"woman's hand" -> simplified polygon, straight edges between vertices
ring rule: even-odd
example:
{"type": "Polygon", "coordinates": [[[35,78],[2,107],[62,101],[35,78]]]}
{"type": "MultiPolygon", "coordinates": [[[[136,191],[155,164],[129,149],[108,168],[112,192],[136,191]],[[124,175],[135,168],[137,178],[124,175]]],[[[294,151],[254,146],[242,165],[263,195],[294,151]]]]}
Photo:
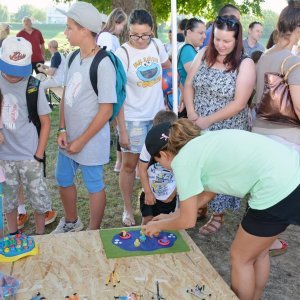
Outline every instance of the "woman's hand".
{"type": "Polygon", "coordinates": [[[164,220],[170,218],[172,218],[174,214],[172,213],[168,214],[161,214],[157,216],[153,217],[154,218],[150,221],[157,221],[164,220]]]}
{"type": "Polygon", "coordinates": [[[128,149],[129,151],[130,147],[130,143],[128,135],[126,130],[123,131],[125,132],[120,132],[119,135],[119,143],[121,147],[127,150],[128,149]]]}
{"type": "Polygon", "coordinates": [[[156,203],[156,199],[153,193],[151,192],[147,193],[145,193],[145,204],[148,205],[154,205],[156,203]]]}
{"type": "Polygon", "coordinates": [[[67,140],[67,136],[66,132],[60,132],[58,135],[57,140],[58,146],[63,149],[65,149],[66,148],[68,144],[67,140]]]}
{"type": "Polygon", "coordinates": [[[161,222],[154,221],[150,221],[150,222],[146,224],[148,225],[143,225],[142,227],[142,231],[145,232],[146,235],[152,237],[159,234],[161,230],[159,226],[159,223],[161,222]]]}
{"type": "Polygon", "coordinates": [[[210,123],[209,117],[198,117],[196,121],[194,122],[199,128],[203,130],[206,129],[211,126],[211,121],[210,123]]]}
{"type": "Polygon", "coordinates": [[[199,117],[199,116],[194,110],[192,111],[188,111],[187,109],[187,115],[189,120],[193,122],[195,122],[199,117]]]}
{"type": "Polygon", "coordinates": [[[75,154],[80,152],[84,146],[85,144],[78,138],[74,140],[68,144],[65,148],[69,154],[75,154]]]}

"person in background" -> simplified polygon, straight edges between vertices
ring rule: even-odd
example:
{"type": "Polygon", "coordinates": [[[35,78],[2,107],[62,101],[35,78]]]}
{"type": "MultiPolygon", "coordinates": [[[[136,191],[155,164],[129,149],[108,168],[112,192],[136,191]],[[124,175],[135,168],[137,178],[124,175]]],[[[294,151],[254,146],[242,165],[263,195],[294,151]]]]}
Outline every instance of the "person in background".
{"type": "MultiPolygon", "coordinates": [[[[218,14],[218,16],[224,16],[226,15],[231,16],[229,15],[235,16],[239,21],[240,19],[240,13],[239,9],[235,6],[231,4],[225,4],[220,10],[218,14]]],[[[206,37],[201,48],[202,48],[208,45],[212,31],[213,26],[212,25],[208,27],[206,31],[206,37]]]]}
{"type": "Polygon", "coordinates": [[[262,38],[263,30],[263,25],[259,22],[255,21],[249,24],[248,38],[244,39],[243,42],[244,50],[245,54],[251,57],[252,53],[256,51],[260,51],[264,52],[265,50],[264,46],[258,41],[262,38]]]}
{"type": "Polygon", "coordinates": [[[45,42],[42,33],[37,29],[32,27],[32,22],[30,18],[28,17],[24,17],[22,21],[23,25],[23,29],[17,33],[17,37],[22,37],[29,41],[31,43],[32,47],[33,54],[32,55],[32,67],[36,74],[40,73],[39,72],[37,68],[37,64],[41,63],[44,64],[45,60],[45,42]]]}
{"type": "Polygon", "coordinates": [[[270,35],[270,36],[266,45],[266,49],[269,49],[273,47],[278,41],[278,31],[276,28],[270,35]]]}
{"type": "MultiPolygon", "coordinates": [[[[127,20],[127,16],[122,8],[115,8],[110,14],[107,19],[106,23],[100,32],[97,39],[97,45],[102,47],[106,46],[106,50],[114,52],[120,47],[119,36],[124,30],[127,20]]],[[[121,148],[119,142],[119,137],[116,132],[117,138],[117,149],[116,162],[114,168],[114,172],[120,172],[122,161],[122,155],[121,148]]]]}
{"type": "Polygon", "coordinates": [[[184,32],[186,25],[188,21],[188,20],[189,19],[185,18],[181,20],[178,25],[177,40],[178,43],[183,43],[185,38],[184,36],[184,32]]]}
{"type": "MultiPolygon", "coordinates": [[[[256,73],[257,71],[256,90],[256,98],[258,105],[264,92],[264,76],[266,72],[280,73],[281,65],[285,59],[284,72],[285,72],[294,65],[300,62],[300,57],[296,56],[291,53],[293,46],[298,43],[300,36],[300,30],[299,26],[300,22],[300,7],[299,2],[291,1],[289,5],[283,9],[279,17],[277,25],[278,35],[278,39],[277,43],[263,54],[257,64],[256,73]]],[[[257,116],[253,126],[252,131],[256,133],[265,135],[300,152],[300,130],[298,125],[298,127],[291,124],[276,123],[266,120],[264,120],[257,116]]],[[[300,66],[293,69],[288,75],[287,80],[292,101],[295,112],[300,121],[300,66]]],[[[288,247],[287,243],[281,239],[277,239],[270,248],[270,254],[274,256],[284,253],[288,247]]]]}
{"type": "Polygon", "coordinates": [[[123,31],[127,21],[127,16],[123,10],[122,8],[115,8],[109,15],[106,23],[99,33],[97,40],[97,45],[101,46],[102,47],[106,46],[106,50],[114,52],[120,47],[119,36],[123,31]]]}
{"type": "Polygon", "coordinates": [[[172,30],[169,30],[168,33],[168,41],[169,39],[168,43],[165,43],[164,45],[165,49],[169,56],[170,56],[171,53],[172,55],[172,30]]]}
{"type": "MultiPolygon", "coordinates": [[[[166,142],[162,139],[154,141],[150,141],[155,146],[148,149],[144,145],[139,158],[139,166],[141,182],[143,189],[139,198],[140,202],[140,208],[142,216],[142,225],[147,224],[154,217],[160,214],[168,214],[175,211],[177,204],[177,195],[175,179],[171,171],[164,168],[158,163],[150,159],[160,150],[161,144],[166,142]]],[[[163,123],[168,127],[176,121],[177,121],[177,115],[172,111],[159,111],[153,119],[153,126],[163,123]]]]}
{"type": "Polygon", "coordinates": [[[0,26],[0,48],[1,48],[3,41],[10,33],[10,25],[3,23],[1,23],[0,26]]]}
{"type": "MultiPolygon", "coordinates": [[[[200,129],[213,131],[224,129],[232,129],[249,130],[248,111],[248,101],[254,88],[255,80],[255,66],[253,60],[244,56],[243,52],[242,37],[242,26],[238,19],[233,16],[217,16],[214,23],[209,46],[200,50],[190,68],[184,87],[184,100],[186,107],[188,118],[196,124],[200,129]]],[[[212,209],[213,213],[210,219],[205,225],[200,228],[199,233],[205,235],[212,234],[218,231],[224,222],[224,214],[227,209],[237,211],[240,207],[240,199],[226,195],[218,194],[213,201],[209,202],[209,207],[212,209]]]]}
{"type": "Polygon", "coordinates": [[[50,65],[50,67],[46,65],[42,64],[38,64],[38,70],[48,76],[49,76],[47,79],[41,82],[40,87],[44,89],[46,91],[48,88],[62,86],[64,82],[65,62],[65,58],[63,54],[58,51],[58,42],[55,40],[51,40],[48,44],[48,48],[51,54],[50,65]]]}
{"type": "Polygon", "coordinates": [[[135,171],[147,132],[151,129],[153,119],[157,112],[164,109],[164,102],[162,86],[162,68],[170,68],[171,66],[168,56],[162,43],[159,39],[153,38],[153,20],[151,15],[145,10],[133,10],[129,18],[129,41],[117,50],[116,54],[121,60],[127,75],[126,94],[126,98],[124,104],[124,114],[120,113],[118,123],[120,139],[120,144],[122,148],[122,165],[119,178],[120,189],[124,203],[124,209],[122,221],[125,226],[132,226],[136,224],[133,216],[132,199],[135,171]]]}

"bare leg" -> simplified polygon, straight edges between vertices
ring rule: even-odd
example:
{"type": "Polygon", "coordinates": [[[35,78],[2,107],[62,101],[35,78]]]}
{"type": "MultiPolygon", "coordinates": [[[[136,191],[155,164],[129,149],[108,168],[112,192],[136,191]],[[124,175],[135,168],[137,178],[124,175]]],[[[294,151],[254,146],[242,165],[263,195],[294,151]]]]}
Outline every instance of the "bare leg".
{"type": "Polygon", "coordinates": [[[9,213],[6,213],[6,217],[8,225],[9,232],[12,233],[16,232],[18,230],[17,225],[17,214],[18,216],[17,208],[15,209],[9,213]]]}
{"type": "Polygon", "coordinates": [[[124,211],[127,211],[132,217],[133,213],[132,204],[131,202],[133,190],[135,175],[135,170],[139,158],[139,154],[135,154],[126,152],[122,152],[122,164],[120,173],[119,182],[121,192],[124,203],[124,211]]]}
{"type": "Polygon", "coordinates": [[[65,221],[69,222],[73,222],[77,220],[77,208],[76,204],[77,198],[77,191],[75,185],[73,185],[69,187],[59,187],[60,196],[64,207],[65,215],[65,221]]]}
{"type": "Polygon", "coordinates": [[[269,276],[269,262],[268,249],[277,237],[278,236],[270,237],[258,237],[247,233],[240,225],[235,238],[231,247],[231,279],[232,289],[241,300],[250,300],[259,299],[262,293],[269,276]]]}
{"type": "Polygon", "coordinates": [[[106,204],[106,196],[105,189],[101,191],[96,193],[89,193],[90,207],[90,217],[89,228],[90,230],[94,230],[99,229],[102,221],[106,204]]]}
{"type": "Polygon", "coordinates": [[[36,234],[44,234],[45,226],[45,214],[40,214],[36,212],[34,212],[35,223],[36,227],[36,234]]]}

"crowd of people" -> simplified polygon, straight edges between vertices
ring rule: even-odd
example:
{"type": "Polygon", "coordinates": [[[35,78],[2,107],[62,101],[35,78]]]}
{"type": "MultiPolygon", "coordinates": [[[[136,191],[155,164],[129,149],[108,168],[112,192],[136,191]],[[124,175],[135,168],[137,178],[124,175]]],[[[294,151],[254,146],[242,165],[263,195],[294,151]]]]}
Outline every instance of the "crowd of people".
{"type": "Polygon", "coordinates": [[[239,9],[230,3],[221,8],[216,19],[205,26],[203,21],[195,17],[181,21],[178,33],[178,57],[170,57],[172,43],[164,44],[153,35],[154,25],[152,17],[146,10],[136,9],[127,16],[121,8],[114,8],[103,27],[100,12],[91,4],[81,1],[73,4],[68,11],[59,11],[67,17],[65,34],[70,45],[80,49],[65,58],[58,50],[58,43],[54,40],[49,41],[48,48],[51,54],[50,66],[45,64],[45,43],[41,32],[33,27],[29,17],[23,19],[23,29],[14,37],[9,35],[9,25],[1,24],[0,59],[0,180],[3,184],[3,208],[7,221],[9,234],[16,235],[28,218],[24,203],[30,203],[34,211],[36,234],[43,234],[47,224],[55,221],[56,213],[52,208],[44,175],[45,152],[50,132],[50,109],[47,99],[47,88],[64,85],[63,96],[60,103],[59,126],[57,133],[58,152],[55,175],[64,213],[53,233],[77,232],[84,228],[77,211],[77,191],[75,179],[78,169],[82,171],[83,182],[88,192],[90,214],[88,230],[99,229],[105,212],[106,196],[104,180],[104,165],[109,162],[110,146],[110,123],[116,128],[118,136],[117,159],[114,170],[119,173],[119,185],[124,205],[122,220],[124,226],[136,226],[132,205],[134,181],[138,173],[143,190],[139,197],[142,224],[147,234],[151,236],[162,230],[183,229],[195,226],[197,218],[206,218],[208,209],[212,214],[207,223],[198,230],[201,235],[218,234],[225,221],[226,210],[239,211],[241,200],[248,200],[247,208],[231,248],[232,272],[232,289],[240,299],[260,299],[269,274],[269,256],[285,253],[289,245],[278,237],[290,224],[300,225],[299,187],[300,181],[299,155],[300,149],[299,129],[300,109],[300,58],[297,54],[300,37],[300,7],[298,2],[290,1],[280,14],[276,28],[265,48],[260,42],[264,25],[256,21],[249,24],[248,37],[244,39],[239,9]],[[289,93],[283,96],[290,101],[296,120],[293,124],[282,120],[279,114],[271,120],[256,113],[256,109],[270,93],[266,85],[266,74],[276,74],[289,88],[289,93]],[[172,68],[171,59],[178,59],[179,87],[181,91],[180,114],[176,114],[168,108],[162,86],[162,70],[172,68]],[[126,98],[115,120],[110,120],[115,106],[120,100],[116,86],[118,71],[126,76],[126,98]],[[120,46],[119,37],[127,25],[128,40],[120,46]],[[34,105],[38,123],[31,120],[32,100],[34,105]],[[103,51],[112,51],[115,62],[107,55],[102,55],[103,51]],[[91,75],[98,56],[95,75],[91,75]],[[40,81],[31,76],[33,69],[40,81]]]}

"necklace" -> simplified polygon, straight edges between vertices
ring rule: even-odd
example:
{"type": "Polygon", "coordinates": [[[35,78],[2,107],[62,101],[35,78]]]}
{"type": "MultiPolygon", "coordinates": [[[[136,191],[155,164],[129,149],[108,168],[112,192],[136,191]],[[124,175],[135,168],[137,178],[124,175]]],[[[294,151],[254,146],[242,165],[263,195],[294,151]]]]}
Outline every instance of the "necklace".
{"type": "Polygon", "coordinates": [[[89,52],[86,56],[82,57],[81,56],[80,54],[80,65],[82,65],[83,61],[84,60],[89,57],[89,56],[95,52],[96,48],[96,47],[92,49],[91,52],[89,52]]]}

